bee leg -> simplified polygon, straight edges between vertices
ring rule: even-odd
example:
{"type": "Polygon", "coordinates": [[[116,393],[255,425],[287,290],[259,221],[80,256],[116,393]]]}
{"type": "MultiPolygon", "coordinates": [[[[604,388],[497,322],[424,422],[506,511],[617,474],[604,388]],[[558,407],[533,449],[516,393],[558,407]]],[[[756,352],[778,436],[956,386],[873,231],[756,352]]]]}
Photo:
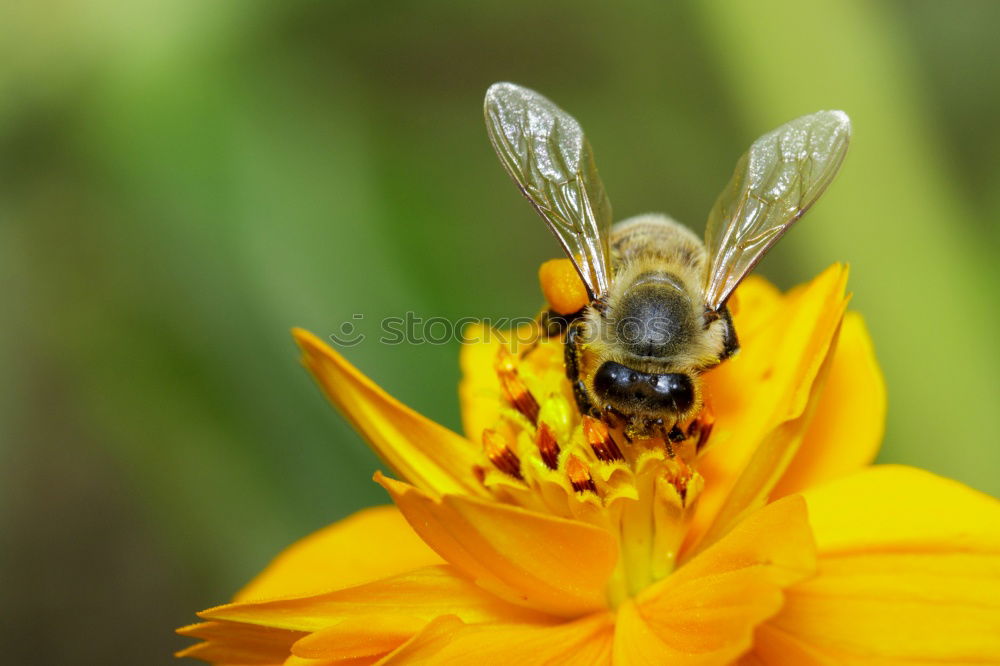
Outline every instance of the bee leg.
{"type": "Polygon", "coordinates": [[[625,415],[610,404],[605,404],[602,409],[604,421],[610,424],[608,425],[619,426],[624,425],[626,419],[625,415]],[[614,423],[610,423],[613,418],[614,423]]]}
{"type": "Polygon", "coordinates": [[[563,335],[574,321],[582,317],[584,310],[582,307],[579,311],[568,315],[561,315],[550,309],[543,309],[538,315],[537,320],[543,335],[546,337],[552,337],[563,335]]]}
{"type": "Polygon", "coordinates": [[[663,419],[657,419],[656,432],[662,440],[670,457],[674,457],[675,453],[672,439],[670,435],[671,430],[666,425],[663,419]]]}
{"type": "Polygon", "coordinates": [[[566,375],[573,388],[574,397],[577,403],[580,413],[590,415],[601,419],[601,413],[592,403],[587,393],[586,386],[579,376],[579,369],[580,339],[582,320],[576,320],[567,328],[564,345],[564,358],[566,369],[566,375]]]}
{"type": "Polygon", "coordinates": [[[683,431],[676,424],[665,434],[671,443],[680,443],[686,440],[687,437],[683,431]]]}
{"type": "Polygon", "coordinates": [[[578,380],[572,383],[574,397],[576,401],[581,415],[588,415],[597,418],[602,418],[601,413],[591,402],[587,394],[585,385],[582,380],[578,380]]]}
{"type": "Polygon", "coordinates": [[[720,361],[727,359],[736,353],[739,349],[739,341],[733,323],[731,314],[727,306],[723,306],[721,314],[725,323],[724,344],[723,350],[720,357],[720,361]]]}

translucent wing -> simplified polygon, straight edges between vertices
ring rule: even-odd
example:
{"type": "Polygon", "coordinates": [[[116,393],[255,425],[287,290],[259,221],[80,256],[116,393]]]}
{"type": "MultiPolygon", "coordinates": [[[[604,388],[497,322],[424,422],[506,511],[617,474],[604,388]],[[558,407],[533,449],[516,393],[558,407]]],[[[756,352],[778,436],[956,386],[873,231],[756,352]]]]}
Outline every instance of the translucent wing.
{"type": "Polygon", "coordinates": [[[576,267],[592,298],[603,298],[609,291],[608,237],[612,218],[611,207],[597,172],[591,149],[578,122],[542,95],[511,83],[496,83],[487,90],[484,106],[485,121],[491,142],[504,167],[526,197],[545,220],[576,267]]]}
{"type": "Polygon", "coordinates": [[[793,223],[799,219],[818,198],[836,175],[847,151],[851,128],[848,116],[843,111],[821,111],[796,119],[757,139],[738,162],[731,180],[719,197],[710,213],[706,230],[706,246],[710,261],[704,284],[705,304],[715,311],[722,306],[735,288],[793,223]]]}

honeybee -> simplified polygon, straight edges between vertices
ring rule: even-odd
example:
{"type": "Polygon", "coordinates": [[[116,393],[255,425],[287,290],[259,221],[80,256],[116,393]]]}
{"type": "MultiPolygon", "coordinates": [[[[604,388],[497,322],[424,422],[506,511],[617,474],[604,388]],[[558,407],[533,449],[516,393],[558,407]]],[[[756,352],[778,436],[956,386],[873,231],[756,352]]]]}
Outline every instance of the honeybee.
{"type": "Polygon", "coordinates": [[[822,111],[798,118],[758,138],[737,163],[734,174],[709,213],[704,243],[690,230],[666,216],[650,213],[612,224],[612,212],[588,142],[576,120],[539,93],[511,83],[496,83],[487,90],[483,109],[490,141],[509,175],[555,235],[586,288],[586,297],[578,303],[547,312],[547,327],[564,334],[565,366],[580,412],[619,426],[628,438],[662,436],[668,441],[681,441],[687,436],[680,428],[700,412],[703,404],[701,374],[733,355],[739,346],[727,302],[734,290],[775,243],[816,201],[837,173],[847,151],[851,131],[849,117],[842,111],[822,111]]]}

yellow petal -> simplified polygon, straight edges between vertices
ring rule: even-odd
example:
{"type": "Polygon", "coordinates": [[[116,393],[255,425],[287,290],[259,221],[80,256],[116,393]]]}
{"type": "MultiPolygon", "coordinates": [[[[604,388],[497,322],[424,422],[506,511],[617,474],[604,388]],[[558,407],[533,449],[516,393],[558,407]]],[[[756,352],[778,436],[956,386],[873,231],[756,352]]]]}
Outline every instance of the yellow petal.
{"type": "Polygon", "coordinates": [[[383,655],[369,656],[339,659],[312,659],[304,658],[292,655],[283,662],[282,666],[371,666],[377,663],[383,655]]]}
{"type": "Polygon", "coordinates": [[[349,587],[423,567],[442,563],[442,559],[419,538],[394,506],[384,506],[362,510],[299,541],[285,550],[263,571],[238,593],[236,600],[242,601],[304,596],[340,588],[349,587]]]}
{"type": "Polygon", "coordinates": [[[435,653],[447,644],[455,633],[463,627],[464,623],[458,618],[452,615],[446,615],[436,618],[425,626],[423,630],[378,662],[378,666],[410,664],[418,661],[421,654],[435,653]]]}
{"type": "Polygon", "coordinates": [[[738,661],[739,666],[785,666],[791,664],[798,666],[840,666],[844,663],[835,656],[825,655],[812,646],[778,629],[769,622],[760,625],[755,633],[753,650],[738,661]]]}
{"type": "Polygon", "coordinates": [[[215,663],[266,664],[281,664],[289,654],[292,644],[306,634],[300,632],[269,628],[265,628],[230,622],[203,622],[178,629],[177,634],[201,639],[205,642],[193,645],[177,653],[177,657],[192,657],[215,663]]]}
{"type": "Polygon", "coordinates": [[[331,401],[367,440],[373,449],[388,465],[417,486],[435,493],[458,492],[481,494],[485,492],[474,480],[471,469],[478,461],[478,449],[464,438],[417,413],[389,395],[313,334],[300,329],[294,329],[293,334],[303,353],[303,363],[313,375],[331,401]]]}
{"type": "Polygon", "coordinates": [[[831,365],[816,412],[809,425],[802,444],[772,495],[778,497],[797,492],[824,482],[859,470],[871,464],[879,449],[884,431],[886,404],[886,393],[884,379],[875,357],[871,340],[863,320],[858,313],[848,312],[845,316],[831,365]]]}
{"type": "Polygon", "coordinates": [[[728,304],[737,331],[741,342],[752,342],[755,335],[775,317],[780,308],[784,305],[785,297],[780,290],[767,280],[753,273],[741,283],[732,297],[728,304]]]}
{"type": "Polygon", "coordinates": [[[191,658],[198,659],[215,664],[237,664],[241,666],[275,666],[284,662],[285,658],[284,654],[270,650],[264,646],[240,644],[233,645],[217,642],[201,642],[175,653],[177,658],[191,658]]]}
{"type": "Polygon", "coordinates": [[[534,611],[505,602],[480,588],[448,566],[442,565],[417,570],[358,586],[306,597],[254,602],[238,602],[217,607],[198,614],[205,619],[239,622],[299,631],[315,632],[361,615],[389,615],[406,616],[429,621],[441,615],[452,614],[467,622],[509,621],[514,622],[544,622],[550,618],[534,611]]]}
{"type": "MultiPolygon", "coordinates": [[[[480,442],[484,430],[495,427],[506,401],[494,367],[501,346],[514,354],[518,354],[532,344],[538,341],[539,329],[533,321],[507,330],[498,330],[479,324],[470,325],[463,332],[463,343],[460,349],[460,365],[462,377],[459,386],[460,407],[464,431],[468,439],[474,442],[480,442]]],[[[536,348],[533,354],[520,362],[520,370],[528,370],[529,377],[521,377],[528,382],[532,380],[531,371],[542,367],[550,370],[555,365],[561,367],[562,359],[561,348],[554,349],[555,354],[536,348]]],[[[544,398],[545,392],[535,392],[535,398],[544,398]]],[[[538,390],[538,386],[529,384],[529,389],[538,390]]]]}
{"type": "Polygon", "coordinates": [[[804,495],[808,503],[810,519],[821,555],[878,550],[906,551],[934,549],[944,552],[1000,552],[1000,502],[965,485],[919,469],[897,465],[880,465],[807,491],[804,495]]]}
{"type": "MultiPolygon", "coordinates": [[[[816,389],[820,387],[847,303],[844,293],[847,276],[847,268],[838,264],[831,267],[811,282],[790,292],[768,320],[757,324],[742,341],[742,349],[738,355],[706,375],[706,389],[716,416],[716,422],[706,450],[698,462],[699,473],[705,478],[705,484],[686,543],[687,552],[711,530],[712,534],[700,548],[722,535],[748,511],[762,504],[795,454],[818,400],[816,389]]],[[[748,306],[741,303],[739,313],[743,314],[748,306]]]]}
{"type": "Polygon", "coordinates": [[[411,645],[386,659],[385,664],[413,666],[424,664],[439,666],[466,666],[473,663],[479,666],[526,666],[591,665],[610,664],[613,629],[611,614],[604,612],[555,626],[501,625],[450,626],[446,636],[437,635],[437,640],[425,640],[411,645]]]}
{"type": "Polygon", "coordinates": [[[957,483],[911,468],[884,465],[847,477],[805,493],[820,552],[818,576],[787,589],[785,607],[757,636],[756,656],[765,664],[800,663],[793,658],[798,653],[820,655],[837,664],[969,664],[1000,663],[1000,502],[957,483]]]}
{"type": "Polygon", "coordinates": [[[399,615],[391,612],[377,615],[357,615],[344,620],[332,626],[307,635],[292,646],[292,651],[296,656],[311,659],[346,659],[384,655],[397,648],[423,629],[427,621],[413,616],[399,615]]]}
{"type": "Polygon", "coordinates": [[[480,324],[475,324],[468,327],[463,332],[463,343],[460,349],[460,366],[462,377],[459,386],[460,407],[464,431],[467,438],[473,441],[481,441],[483,431],[494,426],[499,418],[503,398],[500,385],[494,367],[496,361],[502,333],[480,324]]]}
{"type": "Polygon", "coordinates": [[[682,666],[710,666],[728,664],[750,648],[754,629],[761,622],[777,613],[782,603],[782,589],[810,576],[815,566],[815,553],[804,502],[800,496],[792,496],[771,504],[751,514],[725,536],[668,577],[660,581],[620,608],[615,639],[615,664],[676,664],[682,666]]]}
{"type": "Polygon", "coordinates": [[[605,584],[612,572],[617,558],[617,545],[610,533],[584,523],[533,512],[517,507],[456,495],[447,495],[437,500],[409,485],[376,475],[376,480],[387,489],[416,532],[447,561],[477,581],[479,585],[510,601],[556,615],[573,617],[604,608],[606,603],[605,584]]]}

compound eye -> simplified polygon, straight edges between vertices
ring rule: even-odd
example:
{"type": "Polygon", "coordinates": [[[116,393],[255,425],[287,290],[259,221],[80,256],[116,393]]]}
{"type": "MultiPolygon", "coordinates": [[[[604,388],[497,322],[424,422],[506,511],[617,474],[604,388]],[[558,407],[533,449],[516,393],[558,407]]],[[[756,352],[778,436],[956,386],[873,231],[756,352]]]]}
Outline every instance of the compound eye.
{"type": "Polygon", "coordinates": [[[652,374],[637,371],[613,361],[607,361],[599,369],[594,378],[594,391],[604,400],[608,401],[617,407],[627,409],[637,409],[651,413],[661,413],[682,414],[688,411],[695,402],[694,389],[691,379],[687,375],[678,373],[652,374]]]}
{"type": "Polygon", "coordinates": [[[652,390],[649,397],[651,401],[666,409],[679,413],[683,413],[690,409],[694,402],[694,389],[690,379],[686,374],[671,373],[667,374],[650,375],[650,385],[652,390]]]}
{"type": "Polygon", "coordinates": [[[594,388],[598,395],[605,399],[620,403],[634,400],[636,387],[640,382],[640,376],[644,373],[639,373],[613,361],[606,361],[599,369],[594,378],[594,388]]]}

